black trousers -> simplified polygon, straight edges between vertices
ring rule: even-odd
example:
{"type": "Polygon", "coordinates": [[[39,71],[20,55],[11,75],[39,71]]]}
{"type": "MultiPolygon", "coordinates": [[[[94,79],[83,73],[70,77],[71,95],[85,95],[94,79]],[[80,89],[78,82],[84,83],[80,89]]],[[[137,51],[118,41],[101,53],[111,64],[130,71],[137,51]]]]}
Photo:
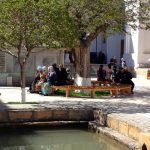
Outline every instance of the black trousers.
{"type": "Polygon", "coordinates": [[[134,82],[131,80],[126,81],[128,80],[124,81],[121,81],[121,83],[126,84],[130,84],[131,86],[131,90],[133,93],[133,90],[135,86],[134,82]]]}

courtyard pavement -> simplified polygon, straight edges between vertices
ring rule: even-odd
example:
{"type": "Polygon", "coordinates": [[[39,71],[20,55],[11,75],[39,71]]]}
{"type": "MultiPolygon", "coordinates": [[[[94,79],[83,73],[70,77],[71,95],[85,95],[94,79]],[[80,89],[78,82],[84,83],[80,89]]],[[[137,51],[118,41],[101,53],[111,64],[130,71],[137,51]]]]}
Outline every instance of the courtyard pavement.
{"type": "Polygon", "coordinates": [[[113,98],[109,96],[107,97],[98,97],[93,99],[89,97],[76,98],[72,97],[66,98],[67,97],[57,96],[44,96],[37,94],[32,94],[28,92],[27,91],[26,98],[26,102],[37,102],[37,105],[36,103],[30,104],[10,104],[7,102],[20,102],[21,100],[21,91],[19,87],[0,87],[0,94],[1,92],[0,101],[0,110],[7,109],[24,109],[53,108],[86,108],[101,109],[105,111],[107,111],[107,113],[114,114],[117,116],[115,117],[121,117],[121,119],[125,120],[141,128],[145,131],[150,131],[150,80],[140,79],[133,79],[135,86],[134,94],[132,95],[126,96],[122,96],[117,98],[113,98]]]}

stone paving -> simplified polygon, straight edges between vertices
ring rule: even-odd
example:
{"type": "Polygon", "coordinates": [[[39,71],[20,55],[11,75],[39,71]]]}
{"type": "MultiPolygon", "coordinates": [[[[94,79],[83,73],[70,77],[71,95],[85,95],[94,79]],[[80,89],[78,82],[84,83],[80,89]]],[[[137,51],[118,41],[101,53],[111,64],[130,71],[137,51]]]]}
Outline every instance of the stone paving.
{"type": "Polygon", "coordinates": [[[27,102],[38,102],[38,104],[8,104],[8,102],[19,102],[21,101],[20,97],[21,93],[20,88],[16,87],[0,87],[1,96],[0,97],[0,109],[23,109],[54,108],[85,108],[100,109],[105,111],[109,114],[112,114],[117,117],[127,121],[141,128],[145,131],[150,131],[150,80],[145,80],[133,79],[136,85],[134,95],[125,96],[117,97],[119,98],[103,97],[98,97],[94,99],[92,99],[88,97],[81,98],[77,98],[69,97],[69,98],[58,96],[44,96],[36,94],[31,94],[27,92],[27,102]]]}

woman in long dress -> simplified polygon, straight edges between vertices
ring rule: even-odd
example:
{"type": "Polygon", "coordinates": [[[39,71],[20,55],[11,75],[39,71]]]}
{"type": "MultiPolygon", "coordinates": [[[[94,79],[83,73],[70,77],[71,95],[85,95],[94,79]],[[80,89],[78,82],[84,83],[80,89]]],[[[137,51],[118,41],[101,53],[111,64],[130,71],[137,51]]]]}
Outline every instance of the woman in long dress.
{"type": "Polygon", "coordinates": [[[51,86],[54,85],[55,85],[56,81],[56,72],[54,70],[53,66],[49,66],[48,69],[48,71],[47,82],[43,83],[41,89],[42,94],[44,95],[48,95],[52,94],[52,90],[51,86]]]}

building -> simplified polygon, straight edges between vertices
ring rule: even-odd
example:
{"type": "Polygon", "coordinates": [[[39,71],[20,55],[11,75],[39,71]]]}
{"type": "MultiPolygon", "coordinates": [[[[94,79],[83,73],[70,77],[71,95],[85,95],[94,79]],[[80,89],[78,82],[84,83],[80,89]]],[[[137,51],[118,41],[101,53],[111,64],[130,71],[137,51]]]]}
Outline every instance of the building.
{"type": "Polygon", "coordinates": [[[91,46],[91,52],[94,53],[95,56],[98,56],[98,54],[101,50],[106,56],[107,60],[107,65],[109,62],[111,57],[116,56],[118,64],[119,66],[120,62],[120,58],[122,58],[123,57],[127,63],[127,66],[133,71],[131,72],[135,72],[136,77],[145,78],[148,76],[150,67],[150,31],[148,30],[140,30],[142,29],[136,30],[132,30],[131,28],[127,28],[128,33],[123,35],[119,34],[116,34],[109,37],[104,41],[105,40],[100,37],[96,37],[98,38],[94,40],[91,46]]]}
{"type": "MultiPolygon", "coordinates": [[[[140,30],[132,30],[129,28],[126,30],[128,30],[130,34],[116,34],[111,36],[106,39],[103,38],[99,36],[93,41],[90,48],[91,50],[91,76],[95,76],[100,63],[98,57],[100,51],[102,51],[106,57],[105,64],[108,64],[110,60],[113,56],[116,56],[118,65],[120,64],[120,58],[124,58],[127,63],[127,65],[136,76],[142,78],[147,78],[149,72],[150,66],[150,31],[140,30]]],[[[39,65],[44,65],[48,66],[54,63],[60,64],[61,63],[65,63],[66,67],[74,68],[73,67],[73,66],[69,61],[67,57],[67,62],[64,58],[64,51],[62,50],[45,50],[45,51],[37,53],[33,53],[31,56],[27,65],[26,71],[27,85],[29,85],[34,76],[36,72],[36,67],[39,65]]],[[[3,86],[9,85],[8,86],[14,85],[12,86],[18,86],[20,81],[19,66],[16,59],[10,55],[2,52],[0,52],[0,85],[3,86]]]]}
{"type": "MultiPolygon", "coordinates": [[[[26,69],[26,84],[29,85],[33,79],[36,73],[36,70],[37,66],[42,65],[48,66],[54,63],[60,64],[61,63],[64,61],[63,57],[64,55],[63,50],[47,50],[40,52],[36,53],[32,53],[28,61],[26,69]]],[[[10,55],[3,52],[0,52],[0,86],[19,86],[20,84],[20,68],[16,58],[10,55]]]]}

